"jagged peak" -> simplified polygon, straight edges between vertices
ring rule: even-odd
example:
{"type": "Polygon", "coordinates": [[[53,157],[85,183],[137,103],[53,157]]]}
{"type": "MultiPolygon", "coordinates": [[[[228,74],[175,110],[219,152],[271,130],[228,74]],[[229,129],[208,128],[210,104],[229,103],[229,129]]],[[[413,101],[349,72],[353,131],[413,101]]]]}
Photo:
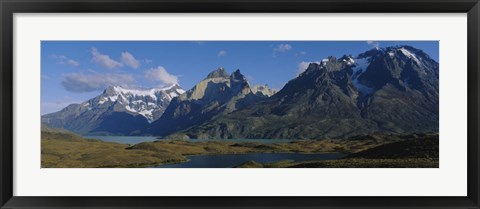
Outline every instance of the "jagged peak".
{"type": "Polygon", "coordinates": [[[356,57],[359,58],[363,58],[370,57],[387,53],[395,52],[400,51],[409,52],[413,54],[421,54],[422,56],[429,57],[429,55],[422,51],[422,50],[409,45],[393,45],[395,46],[391,46],[380,48],[374,48],[365,52],[361,53],[356,57]]]}
{"type": "Polygon", "coordinates": [[[229,78],[229,75],[223,67],[219,67],[219,68],[211,72],[207,75],[207,79],[210,78],[229,78]]]}
{"type": "Polygon", "coordinates": [[[175,90],[178,92],[182,92],[183,90],[180,86],[179,84],[174,84],[167,86],[163,87],[151,88],[129,88],[121,86],[109,86],[104,90],[103,94],[113,95],[120,94],[125,94],[144,95],[151,95],[157,92],[167,91],[171,90],[175,90]]]}
{"type": "Polygon", "coordinates": [[[375,47],[375,48],[369,50],[365,52],[361,53],[357,56],[357,59],[361,59],[366,58],[377,56],[382,54],[385,50],[384,48],[375,47]]]}
{"type": "Polygon", "coordinates": [[[230,76],[230,78],[232,78],[234,80],[246,80],[245,76],[241,73],[239,69],[237,69],[237,70],[233,72],[230,76]]]}
{"type": "Polygon", "coordinates": [[[353,56],[350,54],[348,55],[344,55],[338,59],[343,62],[344,62],[348,65],[353,65],[355,64],[355,60],[353,56]]]}
{"type": "Polygon", "coordinates": [[[323,61],[335,61],[338,59],[334,56],[328,56],[328,57],[322,60],[323,61]]]}
{"type": "Polygon", "coordinates": [[[307,68],[300,74],[299,75],[298,77],[300,77],[300,76],[308,74],[317,70],[323,69],[325,64],[326,63],[320,62],[310,62],[307,68]]]}
{"type": "Polygon", "coordinates": [[[258,85],[254,85],[251,89],[253,94],[269,97],[273,95],[278,92],[276,89],[269,88],[268,84],[260,85],[262,84],[256,84],[258,85]]]}
{"type": "Polygon", "coordinates": [[[396,46],[388,47],[385,49],[390,56],[396,52],[400,52],[407,57],[414,59],[416,59],[417,56],[420,57],[428,59],[431,59],[431,57],[422,50],[408,45],[398,45],[396,46]]]}
{"type": "Polygon", "coordinates": [[[353,59],[354,58],[352,54],[347,54],[349,55],[346,54],[339,58],[340,60],[347,59],[353,59]]]}

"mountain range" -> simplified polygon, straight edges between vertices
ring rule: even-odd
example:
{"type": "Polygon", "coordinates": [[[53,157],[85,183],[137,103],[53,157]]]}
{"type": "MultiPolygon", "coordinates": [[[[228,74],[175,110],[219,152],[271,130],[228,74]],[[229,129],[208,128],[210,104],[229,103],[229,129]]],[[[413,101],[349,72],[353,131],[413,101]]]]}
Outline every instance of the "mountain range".
{"type": "Polygon", "coordinates": [[[129,89],[118,86],[110,86],[100,95],[87,101],[77,104],[72,104],[58,112],[47,114],[42,116],[42,122],[54,128],[63,128],[81,134],[87,134],[94,135],[98,134],[119,135],[134,135],[139,134],[139,131],[161,116],[173,98],[185,92],[179,85],[174,85],[165,88],[143,89],[129,89]]]}
{"type": "Polygon", "coordinates": [[[405,133],[438,131],[439,106],[438,93],[438,63],[420,50],[407,46],[401,46],[370,50],[355,57],[347,55],[339,58],[329,57],[317,63],[311,63],[305,71],[297,77],[288,82],[279,92],[263,101],[227,115],[207,122],[201,125],[176,133],[191,138],[281,138],[304,139],[339,138],[360,135],[366,135],[376,133],[405,133]]]}
{"type": "Polygon", "coordinates": [[[396,46],[369,50],[356,56],[347,55],[337,58],[332,56],[317,62],[310,63],[307,69],[289,82],[278,92],[264,86],[250,86],[245,76],[238,70],[229,75],[222,67],[213,71],[191,89],[184,91],[177,85],[169,88],[157,90],[146,90],[140,92],[158,92],[152,94],[140,93],[119,87],[110,87],[101,95],[81,104],[70,105],[59,112],[42,116],[42,121],[53,127],[60,127],[80,133],[105,132],[116,134],[135,134],[188,138],[275,138],[308,139],[338,138],[379,133],[399,133],[436,132],[439,128],[439,64],[423,51],[410,46],[396,46]],[[148,109],[150,103],[155,105],[148,109]]]}
{"type": "Polygon", "coordinates": [[[229,75],[224,68],[220,68],[207,75],[207,77],[195,85],[194,87],[178,97],[174,98],[161,117],[150,125],[147,132],[156,135],[163,136],[201,124],[215,117],[225,115],[248,106],[259,102],[275,93],[266,86],[257,86],[252,89],[249,84],[245,76],[238,70],[229,75]]]}

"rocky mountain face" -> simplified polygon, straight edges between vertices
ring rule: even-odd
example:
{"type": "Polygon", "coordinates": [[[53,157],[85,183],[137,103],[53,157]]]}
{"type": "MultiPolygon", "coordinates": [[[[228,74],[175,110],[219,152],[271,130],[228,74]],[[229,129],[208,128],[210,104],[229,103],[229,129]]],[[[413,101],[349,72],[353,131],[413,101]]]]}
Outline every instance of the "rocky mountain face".
{"type": "Polygon", "coordinates": [[[258,87],[256,91],[253,91],[244,75],[237,70],[230,75],[226,72],[224,68],[220,68],[208,74],[206,78],[199,82],[194,87],[178,97],[173,99],[162,116],[148,127],[146,132],[162,136],[168,135],[200,124],[213,118],[227,114],[243,108],[249,105],[257,103],[271,95],[273,91],[267,87],[258,87]]]}
{"type": "Polygon", "coordinates": [[[42,116],[42,122],[54,128],[63,128],[81,134],[102,134],[127,135],[138,134],[138,130],[142,129],[161,116],[172,99],[185,92],[179,85],[174,85],[166,88],[156,89],[129,89],[116,86],[108,87],[101,95],[79,104],[72,104],[58,112],[47,114],[42,116]]]}
{"type": "Polygon", "coordinates": [[[439,64],[421,50],[408,46],[389,47],[373,49],[355,56],[345,55],[339,58],[329,57],[319,62],[311,63],[305,71],[290,81],[278,92],[263,85],[251,87],[243,74],[238,70],[228,74],[222,67],[210,73],[190,90],[184,91],[177,85],[162,89],[138,90],[115,87],[108,87],[101,95],[80,104],[72,104],[60,111],[42,116],[42,122],[54,128],[63,128],[81,134],[152,135],[165,137],[198,138],[241,138],[264,139],[275,138],[304,139],[344,138],[358,135],[381,134],[401,134],[425,132],[437,132],[439,128],[439,64]]]}
{"type": "Polygon", "coordinates": [[[269,97],[274,95],[277,91],[268,87],[268,85],[256,85],[251,88],[252,92],[253,93],[259,96],[265,97],[269,97]]]}
{"type": "MultiPolygon", "coordinates": [[[[349,55],[338,58],[329,57],[317,63],[311,63],[305,71],[296,78],[288,82],[279,92],[252,105],[247,105],[243,108],[238,108],[219,117],[207,117],[202,124],[179,132],[175,135],[193,138],[276,138],[309,139],[337,138],[376,133],[405,133],[438,131],[439,127],[439,84],[439,65],[424,52],[409,46],[398,46],[371,50],[354,57],[349,55]]],[[[195,107],[181,105],[173,112],[180,116],[185,110],[190,111],[195,107]]],[[[185,117],[189,120],[199,120],[194,117],[185,117]]],[[[166,119],[162,125],[167,126],[166,119]]]]}

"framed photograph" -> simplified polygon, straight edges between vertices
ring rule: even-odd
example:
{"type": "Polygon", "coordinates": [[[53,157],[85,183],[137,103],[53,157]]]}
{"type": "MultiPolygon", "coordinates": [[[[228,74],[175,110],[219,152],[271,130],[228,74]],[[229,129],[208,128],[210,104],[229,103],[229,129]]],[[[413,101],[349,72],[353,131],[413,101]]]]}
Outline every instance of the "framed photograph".
{"type": "Polygon", "coordinates": [[[278,208],[479,208],[478,84],[479,80],[479,0],[389,1],[270,1],[165,0],[151,1],[40,1],[1,1],[2,20],[1,47],[1,133],[0,196],[1,208],[278,208]]]}

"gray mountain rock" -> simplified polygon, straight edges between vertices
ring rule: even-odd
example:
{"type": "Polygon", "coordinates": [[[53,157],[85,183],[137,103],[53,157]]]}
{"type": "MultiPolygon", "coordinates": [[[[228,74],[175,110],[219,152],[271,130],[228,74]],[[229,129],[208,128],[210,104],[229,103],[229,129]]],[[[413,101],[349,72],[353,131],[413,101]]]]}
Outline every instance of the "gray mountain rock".
{"type": "Polygon", "coordinates": [[[409,46],[397,46],[368,51],[355,57],[346,55],[340,58],[329,57],[317,63],[310,64],[306,70],[296,78],[290,81],[277,93],[261,102],[213,119],[206,121],[202,124],[176,134],[194,138],[274,138],[307,139],[339,138],[377,133],[397,133],[434,132],[439,130],[439,110],[438,63],[422,51],[409,46]]]}
{"type": "Polygon", "coordinates": [[[161,116],[172,99],[185,92],[179,85],[174,85],[170,87],[155,89],[129,89],[116,86],[108,87],[101,95],[79,104],[72,104],[63,109],[58,112],[47,114],[42,116],[42,122],[54,128],[63,128],[81,134],[101,134],[126,135],[137,134],[136,131],[142,129],[161,116]]]}
{"type": "Polygon", "coordinates": [[[173,99],[161,117],[147,128],[146,132],[162,136],[168,135],[200,124],[213,118],[233,112],[255,103],[265,98],[264,96],[259,96],[253,93],[247,80],[244,75],[238,69],[229,76],[223,68],[219,68],[211,73],[203,80],[195,85],[194,87],[178,97],[173,99]]]}
{"type": "Polygon", "coordinates": [[[268,85],[256,85],[252,87],[252,93],[253,93],[259,96],[266,97],[270,97],[277,93],[277,90],[269,88],[268,85]]]}

